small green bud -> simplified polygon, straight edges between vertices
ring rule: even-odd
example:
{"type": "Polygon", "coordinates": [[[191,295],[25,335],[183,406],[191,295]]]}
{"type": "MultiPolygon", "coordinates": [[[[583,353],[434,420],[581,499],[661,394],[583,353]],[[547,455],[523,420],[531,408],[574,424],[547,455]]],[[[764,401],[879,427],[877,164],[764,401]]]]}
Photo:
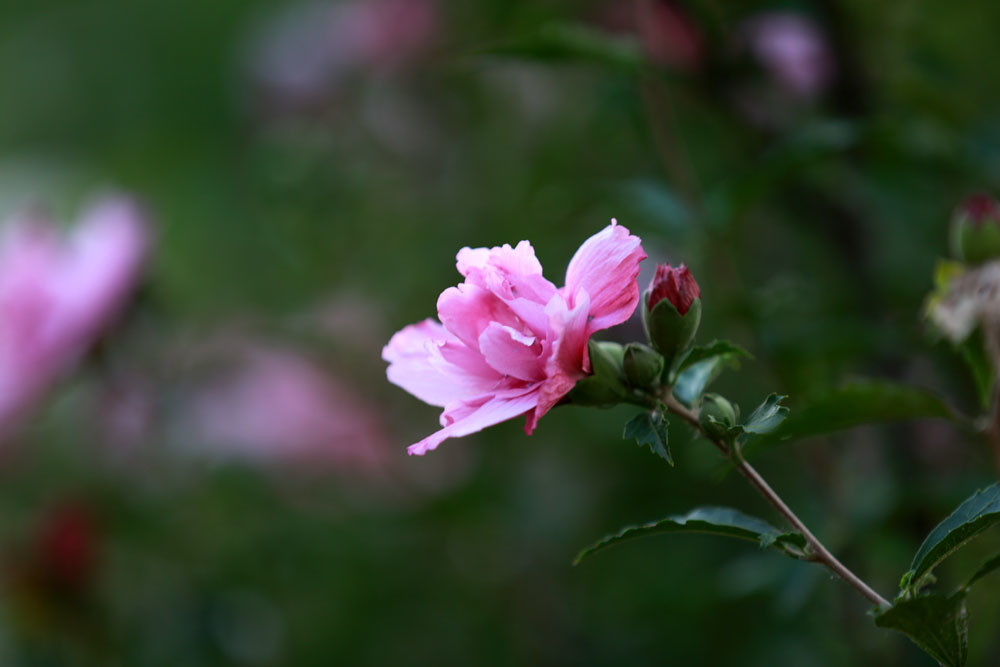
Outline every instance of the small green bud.
{"type": "Polygon", "coordinates": [[[951,242],[953,254],[960,260],[972,264],[979,264],[1000,257],[1000,203],[984,193],[967,198],[953,214],[951,222],[951,242]]]}
{"type": "Polygon", "coordinates": [[[628,396],[623,367],[625,348],[618,343],[592,340],[588,341],[588,350],[592,374],[578,381],[567,397],[568,402],[579,405],[608,406],[623,402],[628,396]]]}
{"type": "Polygon", "coordinates": [[[700,289],[687,267],[682,264],[679,268],[674,268],[667,264],[658,266],[649,288],[643,296],[642,318],[650,342],[669,362],[692,343],[700,322],[701,312],[700,289]]]}
{"type": "Polygon", "coordinates": [[[664,367],[664,358],[650,347],[640,343],[630,343],[625,348],[623,360],[623,368],[626,379],[631,386],[638,389],[655,389],[664,367]]]}
{"type": "Polygon", "coordinates": [[[699,416],[699,422],[703,430],[711,437],[722,438],[728,437],[729,429],[737,425],[739,412],[736,407],[721,395],[711,393],[703,395],[699,416]]]}

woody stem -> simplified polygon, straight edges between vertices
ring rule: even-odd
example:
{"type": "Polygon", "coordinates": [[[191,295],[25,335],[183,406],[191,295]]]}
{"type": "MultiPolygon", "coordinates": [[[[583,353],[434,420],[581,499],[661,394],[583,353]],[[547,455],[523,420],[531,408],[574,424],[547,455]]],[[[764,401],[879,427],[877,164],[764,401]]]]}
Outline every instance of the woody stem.
{"type": "Polygon", "coordinates": [[[837,559],[808,528],[766,481],[742,456],[737,447],[731,446],[721,439],[714,438],[705,433],[700,424],[697,412],[683,405],[673,397],[672,393],[668,390],[659,397],[670,411],[680,416],[717,447],[734,465],[737,469],[764,498],[781,514],[792,527],[803,535],[807,542],[814,561],[822,564],[873,603],[881,608],[888,608],[891,604],[837,559]]]}

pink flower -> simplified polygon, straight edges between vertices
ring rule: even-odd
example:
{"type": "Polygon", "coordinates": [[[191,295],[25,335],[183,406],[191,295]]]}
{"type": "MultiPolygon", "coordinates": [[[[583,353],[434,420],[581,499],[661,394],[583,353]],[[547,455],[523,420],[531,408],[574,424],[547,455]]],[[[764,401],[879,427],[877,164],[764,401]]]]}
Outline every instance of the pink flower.
{"type": "Polygon", "coordinates": [[[60,374],[68,369],[110,323],[135,285],[146,253],[148,238],[145,223],[133,203],[118,198],[103,200],[88,210],[73,231],[64,237],[47,221],[36,218],[21,218],[11,221],[0,233],[0,436],[5,435],[23,413],[60,374]]]}
{"type": "Polygon", "coordinates": [[[822,28],[808,17],[790,12],[770,12],[757,15],[745,23],[741,29],[754,56],[784,90],[796,97],[807,100],[815,99],[826,87],[834,75],[834,59],[822,28]]]}
{"type": "Polygon", "coordinates": [[[423,56],[433,45],[439,31],[440,13],[435,0],[356,0],[352,2],[309,2],[284,7],[263,26],[250,45],[250,74],[263,92],[274,97],[277,104],[294,108],[309,107],[336,92],[354,76],[391,71],[402,68],[423,56]]]}
{"type": "Polygon", "coordinates": [[[210,384],[194,392],[191,408],[183,425],[184,438],[206,444],[208,452],[217,456],[261,463],[302,464],[308,466],[329,466],[353,470],[371,470],[384,463],[385,439],[374,412],[351,389],[324,373],[307,359],[289,351],[250,343],[230,342],[230,351],[238,365],[232,372],[216,373],[210,384]]]}
{"type": "Polygon", "coordinates": [[[441,418],[442,429],[408,448],[409,453],[420,455],[436,448],[444,439],[463,436],[526,413],[526,432],[530,435],[539,420],[590,371],[586,345],[592,333],[622,323],[632,315],[639,301],[637,279],[640,263],[646,256],[639,239],[615,222],[587,240],[577,251],[567,269],[565,287],[558,288],[542,276],[542,269],[529,242],[493,248],[462,249],[457,255],[457,268],[466,281],[443,292],[437,302],[440,323],[430,318],[397,332],[383,350],[389,380],[427,403],[445,408],[441,418]]]}

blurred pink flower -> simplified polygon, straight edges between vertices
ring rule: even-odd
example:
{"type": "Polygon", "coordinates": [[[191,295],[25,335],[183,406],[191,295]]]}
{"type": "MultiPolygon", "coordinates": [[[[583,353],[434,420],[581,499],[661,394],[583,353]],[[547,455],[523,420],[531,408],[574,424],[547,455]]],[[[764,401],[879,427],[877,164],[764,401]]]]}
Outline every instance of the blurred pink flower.
{"type": "Polygon", "coordinates": [[[13,220],[0,232],[0,435],[5,435],[23,413],[60,374],[66,371],[111,323],[136,285],[148,248],[148,230],[144,218],[132,202],[119,198],[107,198],[87,210],[72,232],[64,236],[48,221],[34,217],[24,217],[13,220]]]}
{"type": "Polygon", "coordinates": [[[190,413],[185,420],[184,437],[205,445],[212,454],[251,461],[314,465],[328,464],[355,469],[378,467],[384,460],[385,439],[375,413],[347,387],[342,386],[305,359],[287,351],[244,343],[237,349],[238,367],[196,393],[190,413]]]}
{"type": "Polygon", "coordinates": [[[294,106],[309,105],[325,97],[356,73],[394,69],[409,63],[428,50],[438,33],[439,11],[435,0],[357,0],[348,3],[322,2],[296,5],[285,9],[267,24],[251,49],[251,74],[257,84],[278,103],[294,106]]]}
{"type": "Polygon", "coordinates": [[[790,12],[770,12],[757,15],[743,24],[741,32],[751,53],[760,63],[781,88],[791,95],[804,100],[811,100],[819,96],[830,82],[834,72],[834,60],[826,37],[820,26],[808,17],[790,12]]]}
{"type": "Polygon", "coordinates": [[[457,256],[457,269],[467,280],[443,292],[436,303],[441,324],[431,318],[397,332],[383,350],[389,380],[427,403],[445,408],[441,418],[442,429],[408,448],[409,453],[420,455],[436,448],[446,438],[464,436],[527,412],[526,432],[530,434],[539,420],[589,372],[587,341],[594,332],[619,324],[630,318],[639,301],[637,281],[640,262],[646,257],[639,239],[615,222],[587,240],[577,251],[566,270],[566,287],[558,288],[542,276],[542,269],[529,242],[492,248],[462,249],[457,256]]]}

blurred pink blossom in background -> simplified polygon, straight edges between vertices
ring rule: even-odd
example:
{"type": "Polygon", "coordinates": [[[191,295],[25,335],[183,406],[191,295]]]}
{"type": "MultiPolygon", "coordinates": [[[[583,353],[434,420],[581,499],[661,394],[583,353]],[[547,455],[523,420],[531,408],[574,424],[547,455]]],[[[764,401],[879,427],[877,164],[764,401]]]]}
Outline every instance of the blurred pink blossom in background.
{"type": "Polygon", "coordinates": [[[789,95],[804,100],[812,100],[818,97],[831,82],[834,72],[834,59],[825,34],[818,24],[806,16],[790,12],[770,12],[756,15],[742,25],[740,32],[748,50],[777,84],[789,95]]]}
{"type": "Polygon", "coordinates": [[[107,198],[89,208],[71,232],[64,234],[49,221],[37,216],[23,216],[10,221],[0,232],[0,437],[7,436],[22,416],[55,380],[70,368],[116,317],[138,281],[149,246],[149,230],[145,220],[133,202],[121,198],[107,198]]]}
{"type": "Polygon", "coordinates": [[[429,404],[444,407],[441,420],[442,429],[409,447],[409,453],[420,455],[436,448],[444,439],[463,436],[527,413],[526,433],[531,433],[540,419],[590,371],[586,345],[592,333],[624,322],[633,314],[639,299],[637,280],[640,262],[647,257],[638,238],[612,220],[612,224],[586,241],[577,251],[566,270],[566,287],[558,288],[542,276],[542,268],[529,241],[493,248],[461,249],[457,257],[457,269],[467,280],[442,292],[437,304],[440,323],[430,318],[397,332],[383,350],[389,380],[429,404]]]}
{"type": "Polygon", "coordinates": [[[438,7],[433,0],[359,0],[345,3],[319,2],[285,8],[265,25],[250,46],[250,64],[251,78],[273,107],[308,107],[329,97],[351,77],[360,74],[390,71],[405,66],[428,51],[437,36],[440,20],[438,7]]]}
{"type": "Polygon", "coordinates": [[[341,384],[303,357],[284,349],[242,342],[233,344],[234,367],[213,374],[203,387],[196,390],[183,418],[182,436],[185,442],[194,443],[212,457],[267,463],[330,467],[344,470],[373,469],[383,465],[387,442],[376,413],[349,387],[341,384]]]}

